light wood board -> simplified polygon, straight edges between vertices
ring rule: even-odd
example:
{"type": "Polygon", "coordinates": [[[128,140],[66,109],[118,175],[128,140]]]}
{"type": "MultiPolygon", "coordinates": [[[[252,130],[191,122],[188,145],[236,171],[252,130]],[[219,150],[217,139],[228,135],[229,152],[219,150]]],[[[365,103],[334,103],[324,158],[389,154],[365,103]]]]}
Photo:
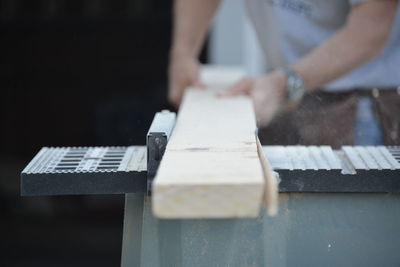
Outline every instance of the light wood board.
{"type": "Polygon", "coordinates": [[[215,218],[254,217],[258,215],[262,201],[264,186],[263,174],[258,155],[255,135],[256,121],[251,100],[245,96],[222,98],[216,97],[216,92],[226,89],[239,79],[242,73],[234,69],[211,68],[203,71],[203,80],[208,87],[204,90],[192,88],[187,89],[179,111],[177,121],[172,135],[169,141],[153,185],[152,203],[155,216],[162,218],[215,218]]]}

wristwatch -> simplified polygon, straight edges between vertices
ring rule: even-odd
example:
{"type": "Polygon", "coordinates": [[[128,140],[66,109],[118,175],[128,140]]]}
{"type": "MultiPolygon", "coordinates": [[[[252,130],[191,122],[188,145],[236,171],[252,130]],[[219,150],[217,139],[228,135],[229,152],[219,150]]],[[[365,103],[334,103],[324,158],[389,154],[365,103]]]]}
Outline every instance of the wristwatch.
{"type": "Polygon", "coordinates": [[[289,102],[299,102],[303,97],[305,93],[305,87],[303,79],[294,71],[291,69],[287,68],[283,68],[282,70],[285,74],[287,76],[287,80],[286,91],[287,92],[286,96],[286,100],[289,102]]]}

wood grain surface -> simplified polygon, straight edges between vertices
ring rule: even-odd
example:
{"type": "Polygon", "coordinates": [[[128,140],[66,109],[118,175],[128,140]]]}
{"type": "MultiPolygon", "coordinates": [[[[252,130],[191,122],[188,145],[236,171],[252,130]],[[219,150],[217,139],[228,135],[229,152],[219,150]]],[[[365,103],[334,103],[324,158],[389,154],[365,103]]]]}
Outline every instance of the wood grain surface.
{"type": "Polygon", "coordinates": [[[264,182],[262,170],[257,152],[257,148],[255,136],[256,122],[251,100],[245,96],[221,98],[216,95],[218,91],[225,90],[241,77],[242,73],[236,69],[222,68],[204,69],[202,74],[203,80],[207,84],[207,89],[187,88],[179,112],[176,124],[154,182],[152,200],[154,214],[161,218],[215,218],[254,217],[258,215],[262,200],[264,188],[264,182]]]}

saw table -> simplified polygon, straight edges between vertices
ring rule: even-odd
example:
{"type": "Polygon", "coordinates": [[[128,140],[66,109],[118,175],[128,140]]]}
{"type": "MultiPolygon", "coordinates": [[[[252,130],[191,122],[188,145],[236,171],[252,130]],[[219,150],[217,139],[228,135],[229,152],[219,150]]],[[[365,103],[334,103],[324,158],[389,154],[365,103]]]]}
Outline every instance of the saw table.
{"type": "Polygon", "coordinates": [[[396,250],[400,245],[400,197],[400,147],[342,147],[339,151],[327,146],[263,146],[266,157],[280,177],[279,215],[274,218],[268,217],[263,213],[256,219],[162,220],[155,218],[151,211],[151,185],[175,122],[175,114],[167,110],[157,113],[147,135],[147,146],[109,147],[64,147],[42,148],[21,174],[21,195],[27,196],[93,194],[125,194],[125,210],[122,261],[122,266],[336,266],[399,266],[400,257],[396,250]]]}

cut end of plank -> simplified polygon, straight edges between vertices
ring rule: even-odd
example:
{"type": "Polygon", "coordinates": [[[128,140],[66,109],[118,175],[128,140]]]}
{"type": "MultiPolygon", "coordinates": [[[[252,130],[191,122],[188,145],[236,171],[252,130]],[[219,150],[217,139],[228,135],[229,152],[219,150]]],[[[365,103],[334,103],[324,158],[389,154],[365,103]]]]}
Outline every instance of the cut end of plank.
{"type": "Polygon", "coordinates": [[[277,176],[274,172],[264,154],[261,143],[257,135],[256,137],[256,141],[258,154],[261,164],[265,181],[264,200],[264,205],[269,216],[276,216],[278,212],[278,184],[279,184],[277,176]]]}
{"type": "Polygon", "coordinates": [[[210,185],[198,184],[174,185],[159,185],[154,188],[153,207],[153,212],[156,217],[172,219],[177,218],[181,219],[225,218],[258,217],[261,206],[261,201],[263,193],[262,188],[259,184],[228,184],[214,184],[210,185]],[[254,205],[254,203],[259,203],[259,205],[254,205]]]}

